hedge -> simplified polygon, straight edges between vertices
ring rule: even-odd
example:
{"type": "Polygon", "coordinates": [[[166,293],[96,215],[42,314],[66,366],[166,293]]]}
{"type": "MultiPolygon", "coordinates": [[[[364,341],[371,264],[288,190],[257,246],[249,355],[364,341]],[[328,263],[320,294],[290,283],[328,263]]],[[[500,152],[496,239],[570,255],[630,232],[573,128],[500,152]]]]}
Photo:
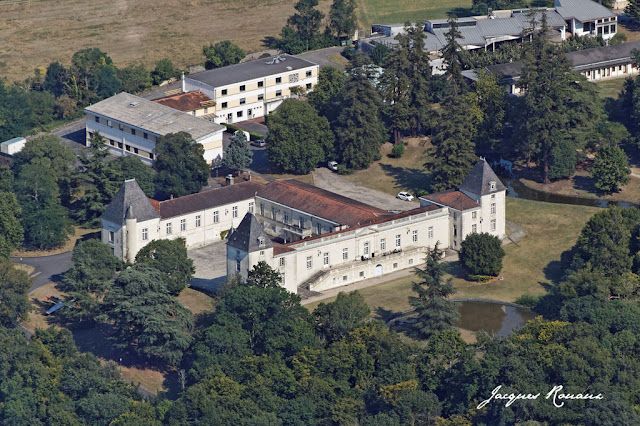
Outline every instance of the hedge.
{"type": "MultiPolygon", "coordinates": [[[[232,124],[222,123],[222,125],[226,127],[227,131],[227,132],[232,133],[238,130],[241,130],[246,132],[246,130],[236,126],[230,125],[232,124]]],[[[250,136],[250,141],[261,140],[265,139],[264,135],[257,133],[252,132],[248,132],[250,136]]]]}
{"type": "Polygon", "coordinates": [[[492,277],[487,275],[468,275],[468,279],[471,281],[481,282],[485,282],[489,281],[492,277]]]}

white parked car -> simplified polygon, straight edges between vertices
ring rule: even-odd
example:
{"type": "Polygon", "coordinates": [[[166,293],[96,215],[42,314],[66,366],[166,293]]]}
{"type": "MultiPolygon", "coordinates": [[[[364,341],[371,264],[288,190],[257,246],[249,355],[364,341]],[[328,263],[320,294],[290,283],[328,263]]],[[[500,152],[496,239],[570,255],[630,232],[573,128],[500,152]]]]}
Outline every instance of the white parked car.
{"type": "Polygon", "coordinates": [[[329,169],[333,171],[337,171],[338,169],[338,163],[335,161],[329,161],[327,164],[329,169]]]}
{"type": "Polygon", "coordinates": [[[397,196],[397,198],[405,201],[413,201],[414,197],[410,193],[406,192],[399,192],[397,196]]]}

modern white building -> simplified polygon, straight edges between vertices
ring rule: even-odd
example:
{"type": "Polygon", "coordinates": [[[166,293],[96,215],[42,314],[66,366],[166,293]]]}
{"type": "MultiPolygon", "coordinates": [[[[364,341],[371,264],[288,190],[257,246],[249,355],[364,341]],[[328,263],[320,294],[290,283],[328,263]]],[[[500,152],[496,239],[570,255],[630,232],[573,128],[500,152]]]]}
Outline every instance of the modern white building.
{"type": "Polygon", "coordinates": [[[91,135],[97,131],[105,138],[110,149],[115,155],[134,155],[150,164],[154,159],[154,149],[157,138],[170,133],[186,132],[190,134],[196,142],[204,146],[204,159],[210,163],[223,157],[223,148],[222,144],[224,127],[207,120],[174,109],[128,93],[123,92],[85,108],[86,120],[86,145],[89,146],[91,135]]]}
{"type": "Polygon", "coordinates": [[[12,156],[19,152],[23,149],[26,144],[26,139],[22,137],[17,137],[4,142],[0,143],[0,152],[12,156]]]}
{"type": "Polygon", "coordinates": [[[302,94],[310,92],[317,83],[319,68],[317,64],[298,57],[282,54],[282,55],[259,59],[188,75],[182,78],[182,93],[200,92],[211,101],[206,107],[205,117],[217,123],[234,123],[264,116],[273,111],[286,99],[297,93],[302,94]]]}
{"type": "Polygon", "coordinates": [[[617,15],[596,1],[586,0],[555,0],[555,10],[560,14],[567,24],[567,31],[574,35],[581,36],[600,36],[605,39],[611,39],[617,32],[617,15]]]}
{"type": "Polygon", "coordinates": [[[102,215],[102,241],[110,245],[116,257],[132,261],[139,250],[154,239],[185,238],[187,247],[197,247],[220,241],[227,230],[227,276],[238,274],[246,278],[248,271],[260,261],[264,261],[283,275],[283,286],[292,292],[317,291],[340,286],[416,266],[424,262],[425,251],[439,243],[440,247],[458,250],[463,239],[471,232],[487,232],[500,238],[505,237],[505,199],[506,189],[483,158],[476,164],[463,184],[457,190],[421,197],[421,207],[399,213],[392,213],[295,180],[278,180],[265,184],[246,182],[161,202],[148,199],[134,180],[126,181],[102,215]]]}

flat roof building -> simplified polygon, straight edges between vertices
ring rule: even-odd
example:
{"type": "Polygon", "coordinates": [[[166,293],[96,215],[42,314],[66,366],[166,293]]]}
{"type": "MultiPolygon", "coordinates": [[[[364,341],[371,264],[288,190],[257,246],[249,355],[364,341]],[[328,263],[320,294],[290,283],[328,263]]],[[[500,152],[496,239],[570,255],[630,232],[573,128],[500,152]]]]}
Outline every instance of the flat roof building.
{"type": "Polygon", "coordinates": [[[113,152],[123,155],[135,155],[149,163],[153,161],[155,145],[157,138],[170,133],[185,132],[189,133],[195,141],[203,145],[205,152],[204,156],[208,163],[223,157],[222,140],[222,135],[225,128],[212,122],[137,96],[123,92],[85,108],[86,118],[86,145],[90,146],[90,138],[94,131],[99,131],[107,140],[107,144],[113,152]]]}

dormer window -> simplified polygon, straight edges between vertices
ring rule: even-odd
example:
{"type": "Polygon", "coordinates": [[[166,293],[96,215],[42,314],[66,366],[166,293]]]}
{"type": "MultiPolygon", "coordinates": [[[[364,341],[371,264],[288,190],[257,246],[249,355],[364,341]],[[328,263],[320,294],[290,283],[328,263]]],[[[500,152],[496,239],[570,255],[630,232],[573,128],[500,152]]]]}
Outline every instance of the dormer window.
{"type": "Polygon", "coordinates": [[[496,183],[495,181],[491,181],[489,182],[490,190],[495,190],[496,188],[496,183]]]}
{"type": "Polygon", "coordinates": [[[261,247],[262,249],[265,245],[264,237],[259,237],[258,239],[260,249],[261,247]]]}

